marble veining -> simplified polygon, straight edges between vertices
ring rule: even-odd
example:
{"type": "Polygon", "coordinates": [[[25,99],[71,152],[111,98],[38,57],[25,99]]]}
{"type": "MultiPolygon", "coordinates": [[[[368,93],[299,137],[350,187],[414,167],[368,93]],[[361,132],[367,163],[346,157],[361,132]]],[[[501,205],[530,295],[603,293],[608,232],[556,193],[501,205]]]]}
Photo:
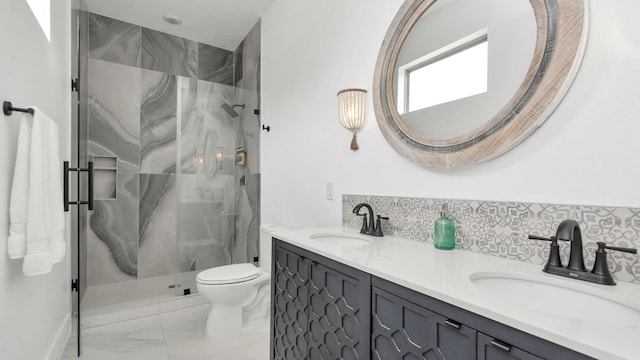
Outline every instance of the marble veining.
{"type": "Polygon", "coordinates": [[[179,239],[178,248],[179,268],[180,272],[200,270],[230,263],[230,256],[227,248],[232,239],[225,237],[225,225],[222,215],[225,210],[224,205],[224,188],[213,190],[213,183],[206,186],[198,181],[199,177],[195,175],[181,175],[181,183],[179,239]],[[212,252],[216,252],[212,255],[201,256],[212,252]]]}
{"type": "Polygon", "coordinates": [[[231,249],[233,244],[233,176],[219,175],[212,178],[199,175],[181,175],[180,216],[180,235],[178,249],[180,264],[180,271],[202,270],[208,268],[232,263],[231,249]]]}
{"type": "MultiPolygon", "coordinates": [[[[443,204],[447,203],[450,216],[456,222],[456,247],[467,250],[542,265],[548,260],[549,246],[547,242],[530,240],[526,237],[530,234],[544,236],[554,236],[558,225],[563,219],[573,219],[579,222],[582,232],[585,261],[588,270],[592,267],[595,259],[596,241],[602,241],[613,246],[640,248],[640,209],[634,208],[605,207],[595,206],[460,200],[354,195],[344,194],[343,199],[343,225],[354,228],[360,228],[362,219],[352,213],[353,207],[360,202],[368,202],[377,214],[389,216],[391,220],[382,223],[385,233],[417,241],[433,242],[433,224],[438,217],[443,204]]],[[[608,251],[610,269],[617,280],[640,284],[640,256],[614,251],[608,251]]],[[[569,246],[561,246],[561,254],[565,265],[568,261],[569,246]]]]}
{"type": "Polygon", "coordinates": [[[142,95],[142,101],[140,107],[140,145],[141,173],[171,173],[176,171],[177,143],[177,83],[176,76],[148,70],[142,70],[142,83],[141,87],[142,95]]]}
{"type": "Polygon", "coordinates": [[[234,141],[234,122],[240,120],[237,118],[231,118],[220,106],[225,103],[233,105],[233,97],[234,87],[200,80],[197,86],[197,107],[201,122],[199,123],[197,151],[205,157],[199,173],[210,178],[217,174],[233,175],[234,167],[235,142],[234,141]],[[214,155],[217,147],[223,147],[223,159],[221,164],[218,164],[214,155]]]}
{"type": "Polygon", "coordinates": [[[240,77],[243,81],[242,88],[257,91],[260,91],[260,61],[261,39],[261,23],[259,20],[246,36],[241,45],[241,58],[240,62],[242,71],[240,77]]]}
{"type": "Polygon", "coordinates": [[[133,277],[137,276],[138,230],[138,209],[139,179],[137,174],[119,173],[117,185],[117,198],[113,200],[95,200],[94,209],[90,219],[90,227],[91,231],[88,241],[99,241],[105,245],[96,249],[94,244],[90,243],[88,269],[90,274],[89,285],[111,282],[124,279],[118,274],[114,275],[115,272],[133,277]],[[97,262],[96,259],[111,258],[113,266],[109,266],[110,262],[97,262]]]}
{"type": "Polygon", "coordinates": [[[162,275],[175,274],[177,267],[176,251],[177,243],[177,199],[176,174],[140,174],[140,181],[139,224],[138,278],[143,278],[162,275]]]}
{"type": "Polygon", "coordinates": [[[88,114],[88,147],[89,155],[113,156],[118,158],[118,170],[124,172],[137,173],[139,169],[140,111],[140,92],[141,86],[140,69],[99,60],[89,59],[88,114]]]}
{"type": "Polygon", "coordinates": [[[246,39],[243,40],[234,51],[234,57],[233,61],[234,65],[233,67],[234,73],[234,84],[238,87],[243,78],[243,60],[244,44],[246,39]]]}
{"type": "Polygon", "coordinates": [[[260,174],[242,175],[236,177],[235,205],[236,213],[234,224],[235,224],[235,245],[232,251],[233,257],[233,262],[253,262],[254,257],[259,256],[259,228],[260,224],[259,211],[260,174]]]}
{"type": "MultiPolygon", "coordinates": [[[[106,325],[83,330],[82,345],[83,354],[79,359],[106,360],[160,360],[164,359],[179,360],[209,359],[224,360],[269,360],[269,336],[268,321],[261,324],[259,314],[254,310],[261,309],[259,296],[249,305],[253,308],[242,311],[251,318],[244,324],[244,331],[236,337],[221,341],[209,339],[205,334],[206,318],[212,303],[202,305],[198,303],[188,307],[134,319],[118,318],[106,325]]],[[[63,360],[76,360],[76,337],[73,333],[62,357],[63,360]]]]}
{"type": "Polygon", "coordinates": [[[246,165],[237,169],[238,174],[256,174],[260,172],[259,161],[260,139],[261,126],[260,121],[260,117],[253,113],[253,109],[259,109],[259,95],[257,91],[241,88],[236,88],[236,98],[239,103],[245,104],[245,109],[236,109],[241,112],[241,120],[236,122],[236,137],[238,145],[244,147],[246,152],[246,165]]]}
{"type": "Polygon", "coordinates": [[[144,243],[146,230],[152,217],[163,199],[175,186],[175,175],[171,174],[140,174],[140,191],[139,224],[140,244],[144,243]]]}
{"type": "Polygon", "coordinates": [[[158,71],[171,74],[196,78],[198,73],[197,67],[198,57],[198,43],[194,41],[145,28],[142,28],[141,67],[145,69],[158,71]]]}
{"type": "Polygon", "coordinates": [[[141,31],[141,27],[135,25],[110,18],[92,13],[89,13],[89,57],[92,58],[136,67],[140,67],[141,31]]]}
{"type": "Polygon", "coordinates": [[[220,48],[201,43],[198,43],[198,79],[228,85],[233,85],[234,81],[233,64],[233,52],[220,48]]]}
{"type": "Polygon", "coordinates": [[[180,170],[182,174],[195,174],[202,162],[205,155],[197,153],[198,130],[201,119],[198,114],[197,107],[197,80],[185,77],[179,77],[179,90],[181,93],[180,122],[180,142],[179,146],[180,154],[180,170]]]}

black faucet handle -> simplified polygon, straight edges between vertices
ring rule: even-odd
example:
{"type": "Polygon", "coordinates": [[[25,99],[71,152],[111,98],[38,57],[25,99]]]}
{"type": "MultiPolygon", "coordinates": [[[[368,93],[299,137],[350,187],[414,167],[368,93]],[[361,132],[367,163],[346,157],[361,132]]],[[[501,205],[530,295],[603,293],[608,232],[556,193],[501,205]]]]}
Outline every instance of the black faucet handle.
{"type": "Polygon", "coordinates": [[[633,248],[628,248],[609,246],[602,242],[597,242],[598,248],[596,251],[596,257],[594,265],[591,273],[598,275],[602,278],[601,283],[607,285],[615,285],[615,282],[610,272],[608,267],[607,256],[605,249],[609,250],[620,251],[635,254],[637,254],[637,249],[633,248]]]}
{"type": "Polygon", "coordinates": [[[559,246],[556,240],[569,241],[565,239],[559,239],[555,236],[548,237],[542,237],[534,235],[529,235],[528,238],[534,240],[538,240],[549,241],[551,242],[550,247],[550,251],[549,258],[546,265],[545,264],[545,269],[548,269],[550,267],[563,267],[563,265],[560,257],[559,246]]]}
{"type": "Polygon", "coordinates": [[[367,213],[362,214],[358,213],[356,213],[356,216],[362,216],[363,218],[363,222],[361,228],[360,233],[365,234],[369,233],[368,232],[368,224],[367,213]]]}
{"type": "Polygon", "coordinates": [[[374,233],[371,235],[380,237],[384,236],[383,232],[382,231],[381,220],[389,220],[389,217],[385,217],[380,215],[376,215],[376,223],[374,233]]]}
{"type": "Polygon", "coordinates": [[[546,237],[542,237],[534,235],[529,235],[528,238],[534,240],[538,240],[549,241],[553,243],[558,241],[557,240],[565,241],[569,241],[571,240],[559,238],[555,237],[557,236],[552,236],[548,238],[546,237]]]}
{"type": "Polygon", "coordinates": [[[635,254],[637,254],[637,249],[635,248],[627,248],[610,246],[603,242],[597,242],[598,248],[597,252],[598,251],[604,251],[605,249],[610,250],[625,252],[635,254]]]}

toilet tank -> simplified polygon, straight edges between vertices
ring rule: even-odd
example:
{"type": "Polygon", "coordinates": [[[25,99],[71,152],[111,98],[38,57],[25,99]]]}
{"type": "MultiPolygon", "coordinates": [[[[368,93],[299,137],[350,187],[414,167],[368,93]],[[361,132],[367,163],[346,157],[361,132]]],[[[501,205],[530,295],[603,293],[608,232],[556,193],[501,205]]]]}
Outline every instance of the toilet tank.
{"type": "Polygon", "coordinates": [[[283,226],[271,224],[265,224],[260,226],[260,230],[259,249],[260,252],[259,257],[259,266],[263,269],[269,273],[271,272],[272,260],[272,233],[279,231],[289,230],[289,228],[283,226]]]}

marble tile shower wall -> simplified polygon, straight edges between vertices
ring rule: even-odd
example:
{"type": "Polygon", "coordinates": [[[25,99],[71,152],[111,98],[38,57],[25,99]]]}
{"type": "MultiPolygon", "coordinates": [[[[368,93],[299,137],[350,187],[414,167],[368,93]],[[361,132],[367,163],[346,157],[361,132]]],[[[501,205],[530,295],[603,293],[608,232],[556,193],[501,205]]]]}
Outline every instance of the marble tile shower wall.
{"type": "MultiPolygon", "coordinates": [[[[574,219],[578,221],[582,231],[586,265],[590,270],[594,261],[597,241],[603,241],[611,245],[640,248],[640,208],[628,208],[570,205],[463,200],[353,195],[343,195],[342,203],[343,225],[360,229],[362,219],[351,212],[357,203],[368,202],[377,214],[390,217],[389,222],[382,224],[385,233],[417,241],[433,242],[433,226],[440,213],[443,204],[447,203],[449,216],[456,222],[456,248],[543,265],[548,260],[549,246],[548,242],[529,240],[528,234],[544,236],[553,236],[558,225],[564,219],[574,219]]],[[[608,253],[610,269],[617,280],[640,284],[640,256],[611,251],[608,253]]],[[[568,263],[569,247],[561,244],[563,263],[568,263]]]]}
{"type": "MultiPolygon", "coordinates": [[[[236,121],[220,108],[223,103],[253,102],[244,110],[257,108],[258,87],[252,88],[249,96],[245,89],[234,89],[234,52],[159,32],[106,17],[89,13],[88,105],[88,151],[91,156],[117,157],[116,199],[96,200],[88,237],[88,285],[96,285],[171,274],[242,261],[251,261],[258,251],[258,200],[259,178],[257,162],[257,126],[244,125],[255,121],[236,121]],[[233,152],[239,144],[254,151],[247,158],[249,166],[241,168],[234,166],[233,152]],[[221,145],[227,154],[220,165],[215,161],[214,150],[221,145]]],[[[259,25],[257,31],[258,44],[245,51],[253,56],[247,60],[259,62],[259,25]]],[[[240,76],[237,81],[242,85],[245,80],[240,76]]]]}
{"type": "Polygon", "coordinates": [[[234,123],[235,138],[237,139],[237,146],[244,147],[246,151],[246,166],[237,167],[236,184],[245,184],[238,188],[235,194],[236,214],[235,228],[236,240],[232,253],[234,262],[254,261],[254,257],[259,256],[259,242],[249,239],[259,239],[260,213],[259,136],[261,129],[260,116],[253,111],[260,108],[260,72],[261,26],[259,21],[250,31],[235,51],[234,77],[237,103],[245,105],[242,111],[242,117],[244,121],[234,123]]]}

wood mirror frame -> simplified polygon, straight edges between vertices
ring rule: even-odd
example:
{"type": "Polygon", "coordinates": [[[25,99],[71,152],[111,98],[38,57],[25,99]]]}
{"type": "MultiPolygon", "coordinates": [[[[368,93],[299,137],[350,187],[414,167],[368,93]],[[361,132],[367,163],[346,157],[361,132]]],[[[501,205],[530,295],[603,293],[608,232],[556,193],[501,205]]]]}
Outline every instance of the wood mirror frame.
{"type": "Polygon", "coordinates": [[[588,28],[587,9],[583,0],[530,0],[537,26],[536,44],[531,63],[521,85],[504,107],[482,126],[466,134],[446,140],[427,139],[408,128],[398,112],[393,89],[393,82],[397,58],[403,43],[415,23],[436,0],[406,0],[391,23],[380,49],[375,70],[373,89],[373,99],[376,118],[384,137],[399,154],[424,167],[452,167],[489,160],[511,149],[535,131],[550,115],[564,97],[577,73],[585,50],[588,28]]]}

